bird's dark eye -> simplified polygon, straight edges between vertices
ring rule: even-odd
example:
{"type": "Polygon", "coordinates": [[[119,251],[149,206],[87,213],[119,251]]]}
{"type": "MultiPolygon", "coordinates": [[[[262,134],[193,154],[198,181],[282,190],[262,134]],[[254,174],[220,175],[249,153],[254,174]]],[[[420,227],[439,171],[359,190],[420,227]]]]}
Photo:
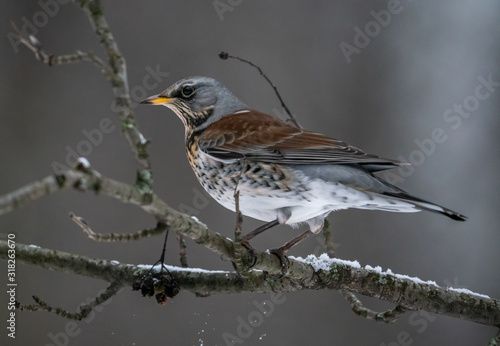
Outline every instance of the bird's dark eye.
{"type": "Polygon", "coordinates": [[[195,88],[194,87],[190,85],[185,85],[187,86],[183,86],[181,90],[182,96],[186,98],[191,96],[195,92],[195,88]]]}

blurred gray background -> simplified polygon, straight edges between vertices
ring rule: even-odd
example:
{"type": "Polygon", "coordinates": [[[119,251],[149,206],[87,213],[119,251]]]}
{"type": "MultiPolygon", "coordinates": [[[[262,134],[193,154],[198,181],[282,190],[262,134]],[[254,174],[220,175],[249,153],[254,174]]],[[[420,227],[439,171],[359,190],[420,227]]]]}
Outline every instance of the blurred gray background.
{"type": "MultiPolygon", "coordinates": [[[[227,11],[218,14],[213,2],[157,1],[104,2],[107,18],[126,61],[134,101],[161,91],[177,80],[190,75],[208,75],[220,80],[247,104],[265,112],[281,111],[275,94],[253,68],[235,61],[221,61],[217,55],[224,50],[259,64],[278,87],[286,103],[304,127],[343,140],[376,155],[413,161],[415,170],[405,175],[397,185],[413,194],[466,214],[470,220],[462,224],[431,213],[402,214],[364,211],[340,211],[330,216],[339,258],[353,260],[449,286],[462,287],[500,299],[499,204],[500,86],[480,89],[480,101],[475,94],[482,78],[500,82],[500,3],[496,1],[402,1],[387,21],[388,1],[313,2],[299,1],[219,1],[214,4],[226,4],[227,11]],[[343,43],[355,46],[356,30],[371,32],[370,41],[346,59],[339,45],[343,43]],[[162,71],[161,83],[149,88],[143,83],[151,68],[162,71]],[[447,137],[443,143],[429,142],[437,128],[447,137]],[[454,103],[472,111],[454,112],[454,103]],[[426,153],[416,143],[427,143],[426,153]],[[383,25],[376,24],[377,12],[383,25]]],[[[20,27],[24,21],[40,23],[36,33],[48,53],[61,54],[82,50],[104,56],[84,13],[72,3],[60,4],[43,23],[43,7],[35,1],[5,0],[0,3],[0,24],[4,39],[0,41],[0,120],[0,195],[52,173],[54,162],[64,164],[69,150],[83,150],[84,130],[97,129],[102,118],[111,118],[116,130],[103,136],[102,142],[90,148],[86,156],[97,170],[112,178],[133,183],[137,164],[121,134],[119,121],[111,110],[112,94],[108,83],[91,63],[51,67],[39,63],[26,48],[10,44],[8,19],[13,18],[20,27]]],[[[267,294],[216,295],[203,299],[183,291],[165,307],[126,289],[90,319],[79,323],[76,335],[67,336],[68,321],[48,312],[17,313],[17,344],[126,345],[225,345],[224,333],[237,334],[239,317],[246,320],[256,309],[254,303],[271,299],[267,294]]],[[[334,291],[309,291],[284,294],[285,298],[262,323],[242,339],[246,345],[438,345],[485,345],[497,331],[493,328],[442,316],[408,312],[392,325],[377,324],[354,315],[340,294],[334,291]]],[[[0,217],[1,233],[15,233],[18,242],[128,263],[153,263],[160,254],[162,236],[128,244],[93,243],[67,216],[70,210],[83,217],[99,232],[130,232],[154,226],[154,220],[137,208],[103,197],[67,190],[0,217]]],[[[235,215],[212,200],[193,200],[201,189],[185,158],[182,123],[166,108],[140,106],[135,109],[140,128],[152,142],[151,159],[155,175],[155,191],[172,206],[186,208],[214,230],[232,236],[235,215]]],[[[34,293],[53,305],[73,309],[106,286],[106,282],[18,265],[18,300],[28,304],[34,293]]],[[[231,270],[231,264],[188,240],[189,264],[195,267],[231,270]]],[[[260,249],[276,247],[300,231],[283,226],[258,238],[253,244],[260,249]]],[[[301,256],[322,252],[320,235],[294,248],[291,255],[301,256]]],[[[179,265],[174,237],[169,243],[167,263],[179,265]]],[[[360,297],[367,306],[379,310],[393,307],[381,301],[360,297]]],[[[243,226],[248,232],[262,223],[246,218],[243,226]]],[[[0,296],[2,316],[7,318],[6,294],[0,296]]],[[[6,279],[5,261],[0,272],[6,279]]],[[[2,327],[1,340],[8,339],[2,327]]]]}

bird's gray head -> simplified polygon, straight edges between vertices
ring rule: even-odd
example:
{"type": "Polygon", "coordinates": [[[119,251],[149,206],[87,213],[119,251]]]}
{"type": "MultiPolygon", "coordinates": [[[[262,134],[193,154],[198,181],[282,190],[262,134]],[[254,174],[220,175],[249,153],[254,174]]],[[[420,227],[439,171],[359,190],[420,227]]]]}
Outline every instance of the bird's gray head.
{"type": "Polygon", "coordinates": [[[186,78],[178,81],[161,93],[150,97],[140,102],[143,104],[164,105],[174,111],[184,124],[187,133],[195,130],[202,129],[226,115],[233,113],[239,110],[247,108],[247,106],[237,98],[225,87],[215,79],[207,77],[196,76],[186,78]]]}

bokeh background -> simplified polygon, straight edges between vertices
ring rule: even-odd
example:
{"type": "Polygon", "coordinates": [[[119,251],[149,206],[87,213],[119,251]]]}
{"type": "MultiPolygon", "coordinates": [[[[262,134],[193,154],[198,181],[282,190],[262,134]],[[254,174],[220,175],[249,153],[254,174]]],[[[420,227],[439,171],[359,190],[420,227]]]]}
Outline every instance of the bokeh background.
{"type": "MultiPolygon", "coordinates": [[[[126,61],[134,102],[164,89],[177,80],[190,75],[208,75],[220,80],[250,106],[266,112],[282,111],[273,91],[256,71],[240,62],[219,60],[218,53],[224,50],[259,64],[278,87],[286,103],[304,127],[341,139],[376,155],[415,161],[414,171],[400,179],[399,186],[416,195],[466,214],[470,219],[462,224],[431,213],[402,214],[351,210],[338,212],[330,216],[339,258],[353,260],[449,286],[462,287],[500,299],[499,203],[500,91],[498,84],[484,100],[473,101],[480,76],[500,83],[500,4],[496,1],[449,0],[441,1],[402,1],[388,23],[378,29],[373,14],[387,9],[391,1],[233,1],[199,2],[173,1],[105,2],[106,16],[126,61]],[[355,45],[356,28],[372,30],[370,41],[347,59],[340,47],[341,43],[355,45]],[[425,155],[414,141],[426,141],[438,127],[447,137],[425,155]],[[465,118],[453,112],[447,122],[443,115],[464,102],[473,110],[465,118]],[[153,88],[143,83],[151,68],[162,72],[153,88]]],[[[109,84],[91,63],[51,67],[38,63],[30,51],[9,41],[9,17],[22,27],[24,21],[42,23],[44,8],[35,1],[5,0],[0,3],[0,67],[0,133],[0,195],[52,173],[54,163],[65,165],[68,150],[83,149],[84,130],[96,129],[103,118],[111,119],[115,128],[86,154],[93,167],[112,178],[133,183],[137,166],[120,130],[120,123],[111,109],[113,99],[109,84]]],[[[17,314],[17,340],[9,340],[3,327],[0,338],[12,344],[131,345],[225,345],[223,333],[237,334],[239,317],[245,319],[256,310],[254,303],[271,299],[269,294],[214,295],[203,299],[183,291],[165,307],[125,289],[91,319],[78,323],[77,335],[67,336],[68,320],[45,312],[17,314]]],[[[336,291],[304,291],[284,294],[284,301],[242,341],[249,345],[439,345],[485,345],[497,331],[493,328],[443,316],[408,312],[392,325],[379,324],[354,315],[345,300],[336,291]]],[[[91,242],[67,216],[70,210],[85,218],[98,232],[130,232],[154,226],[154,220],[136,208],[105,197],[65,190],[0,218],[0,232],[15,234],[18,242],[128,263],[153,263],[160,254],[162,236],[128,244],[104,244],[91,242]]],[[[151,159],[155,175],[155,192],[173,206],[187,209],[212,228],[231,237],[235,216],[210,199],[197,198],[201,189],[185,158],[182,123],[164,107],[135,107],[139,127],[152,142],[151,159]]],[[[18,264],[18,300],[27,304],[34,293],[53,305],[73,309],[106,286],[104,282],[18,264]]],[[[59,5],[35,33],[48,53],[61,54],[82,50],[104,56],[84,13],[72,2],[59,5]]],[[[195,267],[231,270],[231,264],[188,240],[189,264],[195,267]]],[[[283,226],[257,239],[254,244],[260,250],[278,246],[299,232],[283,226]]],[[[294,248],[292,255],[322,254],[320,235],[294,248]]],[[[174,237],[168,245],[168,264],[179,264],[174,237]]],[[[377,300],[360,297],[368,307],[380,310],[392,307],[377,300]]],[[[7,318],[6,294],[0,296],[1,317],[7,318]]],[[[252,230],[262,223],[245,218],[244,230],[252,230]]],[[[6,262],[0,266],[2,282],[6,282],[6,262]]]]}

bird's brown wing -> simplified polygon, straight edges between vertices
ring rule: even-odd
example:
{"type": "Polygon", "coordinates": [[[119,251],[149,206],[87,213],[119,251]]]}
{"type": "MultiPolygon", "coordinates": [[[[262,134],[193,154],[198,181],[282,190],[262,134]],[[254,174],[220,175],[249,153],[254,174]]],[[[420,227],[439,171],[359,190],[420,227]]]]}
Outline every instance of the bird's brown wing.
{"type": "Polygon", "coordinates": [[[296,165],[311,164],[359,164],[368,170],[374,172],[399,166],[399,162],[381,158],[377,156],[367,154],[360,150],[341,141],[316,133],[296,128],[273,116],[254,110],[249,110],[245,112],[228,115],[210,125],[200,134],[198,143],[201,150],[214,157],[223,160],[245,159],[267,163],[272,163],[296,165]]]}

